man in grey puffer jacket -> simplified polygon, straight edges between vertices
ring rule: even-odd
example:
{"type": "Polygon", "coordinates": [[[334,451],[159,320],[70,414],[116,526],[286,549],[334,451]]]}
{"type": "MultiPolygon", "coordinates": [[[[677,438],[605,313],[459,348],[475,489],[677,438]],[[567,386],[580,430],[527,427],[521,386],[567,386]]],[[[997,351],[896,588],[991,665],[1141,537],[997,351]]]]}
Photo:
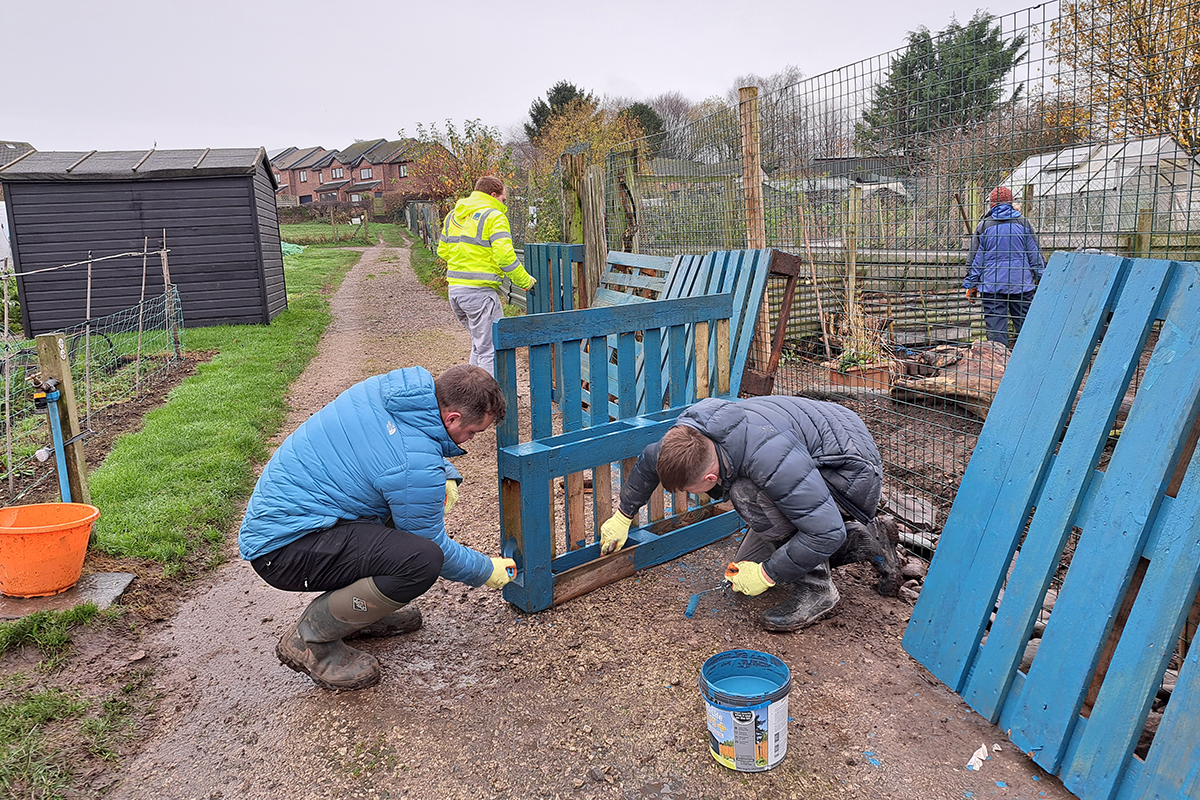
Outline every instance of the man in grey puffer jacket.
{"type": "Polygon", "coordinates": [[[622,488],[618,511],[601,527],[601,553],[610,553],[621,548],[639,508],[647,503],[660,482],[667,491],[685,491],[729,498],[749,529],[726,575],[736,591],[755,596],[780,583],[791,584],[791,592],[780,604],[762,613],[762,624],[770,631],[794,631],[809,626],[832,611],[840,599],[829,566],[868,560],[881,576],[879,592],[894,595],[900,586],[894,521],[875,517],[881,493],[882,460],[864,421],[852,412],[836,404],[795,397],[773,396],[734,401],[712,398],[699,401],[682,414],[661,441],[646,447],[622,488]]]}

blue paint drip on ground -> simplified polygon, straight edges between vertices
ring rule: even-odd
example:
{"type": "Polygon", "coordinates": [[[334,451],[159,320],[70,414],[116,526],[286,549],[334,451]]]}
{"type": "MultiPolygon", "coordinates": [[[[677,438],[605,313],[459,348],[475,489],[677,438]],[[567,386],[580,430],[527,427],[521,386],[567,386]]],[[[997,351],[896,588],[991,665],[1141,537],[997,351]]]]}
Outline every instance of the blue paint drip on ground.
{"type": "Polygon", "coordinates": [[[995,783],[998,788],[1007,788],[1007,784],[1003,781],[996,781],[995,783]]]}
{"type": "Polygon", "coordinates": [[[867,758],[868,762],[871,766],[877,767],[881,767],[882,765],[880,760],[874,757],[874,751],[864,751],[863,755],[867,758]]]}

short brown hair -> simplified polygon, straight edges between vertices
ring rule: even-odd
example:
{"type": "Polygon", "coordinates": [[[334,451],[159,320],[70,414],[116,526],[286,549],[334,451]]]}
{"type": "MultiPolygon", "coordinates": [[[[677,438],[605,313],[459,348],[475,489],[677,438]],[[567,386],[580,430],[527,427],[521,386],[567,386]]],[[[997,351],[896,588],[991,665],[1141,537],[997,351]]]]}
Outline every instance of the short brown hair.
{"type": "Polygon", "coordinates": [[[686,425],[676,425],[668,430],[661,441],[657,465],[658,476],[663,488],[670,492],[680,491],[687,486],[700,482],[707,473],[712,458],[715,453],[715,447],[710,439],[697,429],[686,425]]]}
{"type": "Polygon", "coordinates": [[[505,187],[503,181],[494,176],[486,175],[478,178],[473,189],[490,195],[497,196],[503,192],[505,187]]]}
{"type": "Polygon", "coordinates": [[[495,423],[503,420],[506,412],[506,400],[499,385],[492,375],[480,367],[468,365],[458,365],[443,372],[435,381],[435,394],[440,409],[457,411],[462,414],[464,424],[474,424],[480,422],[489,414],[493,415],[495,423]]]}

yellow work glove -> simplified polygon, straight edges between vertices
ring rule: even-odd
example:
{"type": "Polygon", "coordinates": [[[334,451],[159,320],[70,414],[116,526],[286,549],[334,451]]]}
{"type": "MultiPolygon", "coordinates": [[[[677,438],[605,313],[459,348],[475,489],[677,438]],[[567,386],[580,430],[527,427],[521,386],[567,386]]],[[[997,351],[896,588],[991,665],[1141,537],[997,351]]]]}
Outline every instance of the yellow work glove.
{"type": "Polygon", "coordinates": [[[537,279],[531,275],[531,282],[529,286],[524,290],[527,292],[532,292],[537,284],[537,279]]]}
{"type": "Polygon", "coordinates": [[[495,589],[501,588],[508,583],[515,577],[516,571],[516,564],[514,560],[509,558],[491,558],[493,568],[491,576],[485,583],[487,587],[495,589]]]}
{"type": "Polygon", "coordinates": [[[757,596],[776,584],[767,574],[761,563],[750,561],[744,561],[736,563],[731,563],[726,567],[725,578],[730,581],[734,590],[749,596],[757,596]]]}
{"type": "Polygon", "coordinates": [[[629,529],[632,523],[632,518],[628,517],[619,510],[601,525],[601,554],[606,555],[622,548],[627,541],[629,529]]]}
{"type": "Polygon", "coordinates": [[[458,501],[459,493],[458,482],[452,479],[446,481],[446,488],[444,506],[444,515],[448,515],[454,505],[458,501]]]}

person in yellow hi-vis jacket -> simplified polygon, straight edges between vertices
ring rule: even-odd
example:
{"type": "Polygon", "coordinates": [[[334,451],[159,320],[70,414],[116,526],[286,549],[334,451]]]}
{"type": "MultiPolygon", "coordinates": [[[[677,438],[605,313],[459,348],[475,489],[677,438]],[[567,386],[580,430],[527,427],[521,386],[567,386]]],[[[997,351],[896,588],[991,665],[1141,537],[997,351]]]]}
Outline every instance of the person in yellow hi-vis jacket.
{"type": "Polygon", "coordinates": [[[445,217],[437,252],[447,264],[448,297],[452,310],[471,335],[472,347],[469,363],[495,374],[494,365],[493,323],[504,316],[498,291],[502,277],[528,292],[533,290],[537,280],[526,272],[516,255],[512,242],[506,203],[506,188],[500,178],[484,176],[477,179],[472,195],[458,201],[455,208],[445,217]]]}

